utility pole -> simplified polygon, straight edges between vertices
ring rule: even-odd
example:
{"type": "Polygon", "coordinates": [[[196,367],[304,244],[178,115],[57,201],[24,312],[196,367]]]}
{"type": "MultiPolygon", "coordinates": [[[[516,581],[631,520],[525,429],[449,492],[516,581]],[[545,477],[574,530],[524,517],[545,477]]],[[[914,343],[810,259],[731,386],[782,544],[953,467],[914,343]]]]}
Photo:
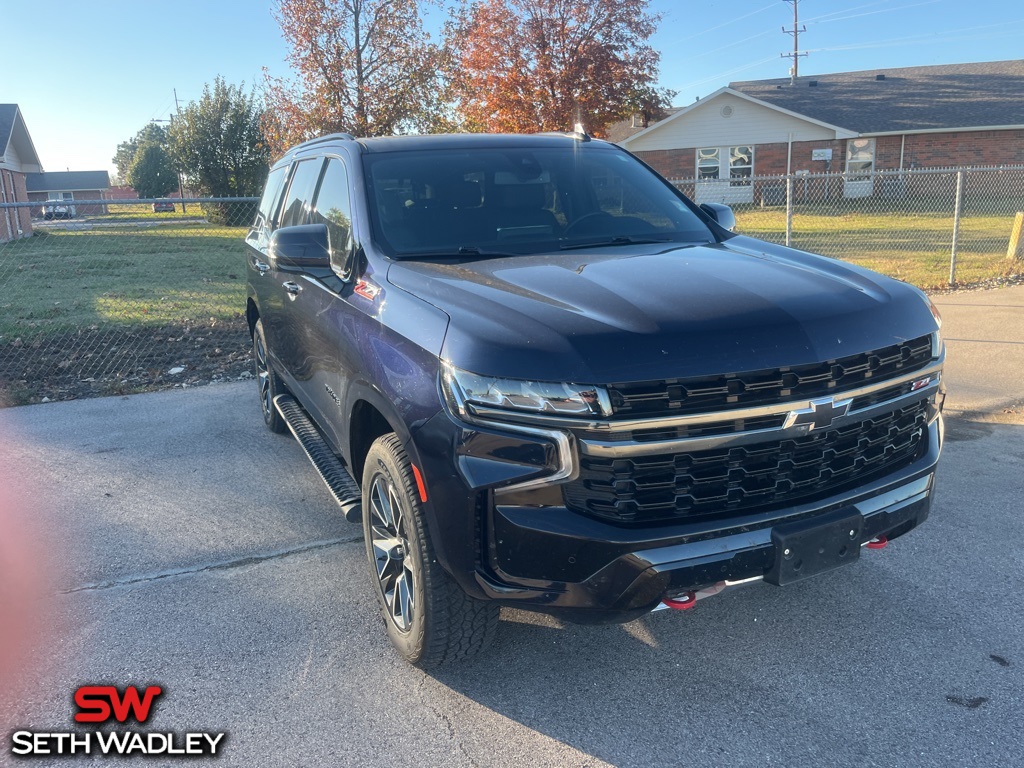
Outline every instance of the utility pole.
{"type": "MultiPolygon", "coordinates": [[[[179,185],[179,195],[182,202],[182,212],[184,216],[186,213],[186,205],[184,202],[185,197],[181,171],[177,170],[179,185]]],[[[176,88],[173,88],[173,91],[176,111],[174,117],[180,119],[180,107],[177,95],[176,88]]]]}
{"type": "Polygon", "coordinates": [[[794,85],[798,75],[798,63],[800,57],[806,57],[808,53],[799,51],[799,34],[806,31],[806,26],[800,27],[799,23],[798,12],[799,0],[783,0],[786,2],[791,2],[793,6],[793,28],[790,30],[782,26],[782,32],[793,36],[793,51],[790,53],[781,53],[779,57],[786,58],[791,58],[793,62],[790,71],[791,80],[789,84],[794,85]]]}

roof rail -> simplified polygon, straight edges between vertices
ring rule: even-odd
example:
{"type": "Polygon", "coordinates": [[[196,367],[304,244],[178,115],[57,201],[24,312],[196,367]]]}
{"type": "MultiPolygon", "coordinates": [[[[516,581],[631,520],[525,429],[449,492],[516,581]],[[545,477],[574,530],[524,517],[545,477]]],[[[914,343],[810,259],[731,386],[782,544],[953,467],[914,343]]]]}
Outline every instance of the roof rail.
{"type": "Polygon", "coordinates": [[[575,130],[573,131],[555,131],[541,132],[535,135],[548,136],[554,136],[572,138],[578,141],[585,142],[591,141],[591,137],[584,131],[580,130],[575,130]]]}
{"type": "Polygon", "coordinates": [[[312,139],[303,143],[306,145],[310,145],[322,143],[334,140],[346,140],[353,141],[355,140],[354,136],[346,132],[336,132],[312,139]]]}
{"type": "Polygon", "coordinates": [[[319,137],[307,140],[290,148],[285,154],[291,154],[299,149],[303,149],[320,144],[332,141],[343,140],[354,141],[355,139],[351,134],[342,132],[336,132],[319,137]]]}

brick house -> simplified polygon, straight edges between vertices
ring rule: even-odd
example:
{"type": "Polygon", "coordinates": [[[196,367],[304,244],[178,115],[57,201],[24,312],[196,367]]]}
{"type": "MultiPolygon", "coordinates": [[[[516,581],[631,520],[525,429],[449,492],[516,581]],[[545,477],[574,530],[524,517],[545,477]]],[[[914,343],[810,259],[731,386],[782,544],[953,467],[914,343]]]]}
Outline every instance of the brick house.
{"type": "MultiPolygon", "coordinates": [[[[0,203],[25,202],[29,200],[26,185],[26,174],[41,172],[40,161],[17,104],[0,104],[0,203]]],[[[32,235],[30,208],[5,209],[0,214],[0,243],[32,235]]]]}
{"type": "Polygon", "coordinates": [[[845,172],[842,194],[848,197],[867,197],[876,191],[875,171],[968,166],[1024,165],[1024,60],[846,72],[798,78],[735,82],[645,128],[635,121],[617,124],[609,131],[623,147],[639,156],[668,178],[693,180],[697,202],[743,203],[758,200],[765,186],[750,182],[750,177],[805,172],[845,172]]]}
{"type": "MultiPolygon", "coordinates": [[[[26,184],[29,200],[43,202],[49,200],[62,200],[68,202],[79,200],[96,200],[107,199],[110,186],[108,171],[69,171],[26,174],[26,184]]],[[[105,206],[95,205],[75,205],[77,215],[106,213],[105,206]]]]}

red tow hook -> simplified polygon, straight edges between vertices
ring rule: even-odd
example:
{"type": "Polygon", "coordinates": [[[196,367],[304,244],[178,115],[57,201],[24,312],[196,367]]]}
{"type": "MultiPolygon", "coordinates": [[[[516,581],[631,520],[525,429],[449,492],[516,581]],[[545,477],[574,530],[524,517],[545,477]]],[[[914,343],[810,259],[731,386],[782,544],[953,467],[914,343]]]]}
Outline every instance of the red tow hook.
{"type": "Polygon", "coordinates": [[[674,599],[666,598],[662,601],[667,607],[679,610],[687,610],[693,608],[697,602],[697,597],[695,591],[688,591],[674,599]]]}
{"type": "Polygon", "coordinates": [[[880,535],[867,542],[865,546],[869,549],[874,549],[878,550],[883,549],[888,545],[888,538],[884,535],[880,535]]]}

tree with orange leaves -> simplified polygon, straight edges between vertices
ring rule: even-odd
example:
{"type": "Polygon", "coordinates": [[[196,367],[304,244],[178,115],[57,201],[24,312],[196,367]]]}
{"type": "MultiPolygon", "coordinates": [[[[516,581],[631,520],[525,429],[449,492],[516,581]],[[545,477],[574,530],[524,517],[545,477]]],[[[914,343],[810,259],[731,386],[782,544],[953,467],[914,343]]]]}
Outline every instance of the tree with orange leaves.
{"type": "Polygon", "coordinates": [[[263,128],[267,142],[277,153],[299,141],[332,132],[348,132],[358,136],[379,136],[422,127],[437,104],[438,76],[440,53],[424,30],[417,0],[278,0],[274,12],[291,50],[287,58],[296,74],[293,79],[272,78],[265,70],[265,96],[267,107],[263,128]]]}
{"type": "Polygon", "coordinates": [[[448,48],[452,59],[451,86],[467,129],[494,132],[522,132],[571,129],[577,121],[597,136],[611,123],[637,112],[657,113],[675,94],[655,87],[659,54],[647,43],[661,17],[649,11],[649,0],[479,0],[465,7],[448,26],[448,48]]]}

